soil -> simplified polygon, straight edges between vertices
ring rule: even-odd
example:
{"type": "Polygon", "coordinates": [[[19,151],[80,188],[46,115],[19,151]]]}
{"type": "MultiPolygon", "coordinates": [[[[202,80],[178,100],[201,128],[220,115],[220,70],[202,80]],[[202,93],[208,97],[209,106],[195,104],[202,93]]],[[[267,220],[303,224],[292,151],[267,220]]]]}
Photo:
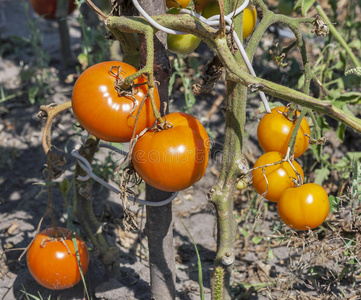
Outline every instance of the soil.
{"type": "MultiPolygon", "coordinates": [[[[26,293],[47,299],[84,299],[84,287],[81,283],[71,289],[60,291],[50,291],[37,284],[28,271],[25,256],[18,262],[21,251],[15,249],[24,248],[32,241],[39,222],[45,211],[48,197],[43,171],[46,160],[41,142],[45,121],[38,118],[39,102],[31,105],[25,92],[0,104],[0,300],[26,299],[26,293]]],[[[295,242],[290,246],[277,240],[275,226],[283,228],[276,212],[276,206],[270,202],[267,206],[250,187],[235,195],[235,213],[239,221],[236,254],[236,260],[232,281],[236,299],[339,299],[343,295],[359,299],[357,288],[351,285],[351,281],[334,278],[330,275],[337,267],[332,260],[317,256],[315,250],[306,252],[311,243],[302,245],[295,242]],[[311,271],[306,264],[310,263],[320,269],[311,271]]],[[[216,228],[215,211],[205,195],[217,180],[224,132],[224,109],[222,103],[206,123],[215,140],[210,162],[204,178],[190,188],[181,192],[173,202],[174,228],[174,242],[177,272],[177,299],[199,299],[197,261],[193,244],[181,221],[186,225],[196,242],[201,259],[206,299],[210,299],[210,276],[216,252],[216,228]]],[[[121,203],[117,195],[94,183],[94,210],[104,224],[110,239],[120,250],[122,276],[119,281],[109,276],[95,252],[91,251],[91,262],[86,277],[87,287],[92,299],[150,299],[147,241],[143,232],[145,209],[133,203],[129,208],[137,214],[140,224],[139,232],[124,231],[120,225],[119,218],[122,212],[121,203]]],[[[30,33],[22,2],[7,0],[0,0],[0,87],[8,96],[27,89],[19,75],[34,64],[34,52],[24,40],[29,38],[30,33]]],[[[65,68],[62,62],[57,22],[42,19],[29,8],[29,13],[43,35],[43,51],[50,56],[49,71],[55,79],[51,81],[53,89],[51,96],[45,99],[45,103],[63,103],[71,99],[71,90],[73,83],[66,83],[67,76],[77,72],[76,68],[65,68]]],[[[57,116],[53,124],[53,142],[56,147],[65,151],[66,163],[63,174],[56,182],[61,182],[65,177],[70,181],[74,172],[75,160],[70,153],[80,142],[79,129],[75,128],[75,120],[70,110],[57,116]]],[[[251,98],[247,110],[248,119],[246,131],[249,137],[245,146],[245,154],[252,165],[261,152],[256,139],[256,125],[262,114],[257,110],[260,104],[256,95],[251,98]]],[[[346,129],[346,142],[340,143],[332,129],[327,135],[329,141],[324,148],[325,153],[330,153],[335,161],[342,158],[347,151],[360,151],[360,135],[346,129]]],[[[221,80],[211,94],[197,96],[197,102],[189,111],[201,120],[206,117],[215,99],[224,96],[224,85],[221,80]]],[[[59,226],[66,226],[67,215],[63,196],[55,186],[52,193],[55,215],[59,226]]],[[[80,50],[81,28],[73,15],[69,20],[72,50],[77,54],[80,50]]],[[[174,93],[170,111],[175,111],[184,108],[184,97],[180,82],[176,81],[174,93]]],[[[103,148],[97,155],[93,167],[100,172],[105,169],[104,163],[110,152],[103,148]]],[[[212,54],[203,43],[193,56],[203,65],[212,54]]],[[[328,183],[329,192],[335,192],[339,186],[331,179],[328,183]]],[[[43,223],[42,228],[51,225],[48,216],[43,223]]],[[[111,154],[112,161],[119,162],[120,156],[111,154]]],[[[295,233],[295,238],[306,241],[301,233],[295,233]]],[[[309,154],[302,163],[311,163],[309,154]]],[[[260,65],[256,65],[256,72],[263,72],[260,65]]],[[[86,241],[90,249],[92,243],[86,241]]]]}

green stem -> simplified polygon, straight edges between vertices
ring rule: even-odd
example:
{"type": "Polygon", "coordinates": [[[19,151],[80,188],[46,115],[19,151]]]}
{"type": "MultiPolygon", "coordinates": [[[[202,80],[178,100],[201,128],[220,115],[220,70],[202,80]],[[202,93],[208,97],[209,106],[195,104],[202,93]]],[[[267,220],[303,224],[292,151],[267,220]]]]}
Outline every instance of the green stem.
{"type": "Polygon", "coordinates": [[[341,34],[339,33],[330,20],[323,9],[318,3],[316,6],[317,11],[324,20],[329,28],[330,31],[342,46],[353,62],[356,67],[361,67],[361,63],[360,62],[354,54],[351,49],[343,38],[341,34]]]}
{"type": "Polygon", "coordinates": [[[295,144],[297,135],[303,119],[308,111],[308,109],[307,108],[303,108],[299,116],[298,117],[296,124],[291,135],[290,140],[288,144],[288,147],[290,147],[290,153],[294,153],[295,144]]]}

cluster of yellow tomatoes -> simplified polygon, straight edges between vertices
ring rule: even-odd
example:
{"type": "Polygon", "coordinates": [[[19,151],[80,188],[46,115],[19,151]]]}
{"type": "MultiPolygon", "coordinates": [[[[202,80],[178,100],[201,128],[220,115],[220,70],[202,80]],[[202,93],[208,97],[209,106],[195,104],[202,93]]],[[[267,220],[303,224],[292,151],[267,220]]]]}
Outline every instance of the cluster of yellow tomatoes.
{"type": "MultiPolygon", "coordinates": [[[[277,203],[278,213],[285,224],[294,229],[301,230],[313,229],[321,225],[328,215],[329,209],[329,203],[328,196],[324,188],[314,183],[303,184],[304,174],[302,167],[292,158],[283,160],[287,153],[290,140],[293,131],[296,125],[297,117],[300,113],[297,111],[292,111],[287,107],[277,107],[272,109],[270,114],[266,114],[261,120],[257,129],[257,135],[260,146],[266,152],[255,162],[252,173],[252,182],[255,190],[267,200],[277,203]]],[[[296,136],[293,156],[296,158],[300,156],[305,152],[309,145],[310,129],[307,120],[303,118],[296,136]]]]}
{"type": "MultiPolygon", "coordinates": [[[[168,34],[167,40],[168,44],[168,50],[174,53],[179,54],[184,54],[189,53],[195,50],[200,44],[201,40],[195,36],[191,34],[180,35],[176,35],[168,34]]],[[[195,0],[194,3],[195,9],[197,13],[201,13],[203,17],[207,18],[220,14],[220,9],[219,5],[218,0],[195,0]]],[[[243,14],[243,39],[246,39],[252,32],[255,27],[257,20],[257,12],[254,6],[249,6],[244,9],[243,14]]],[[[169,14],[179,14],[181,8],[186,8],[190,5],[190,0],[166,0],[166,6],[170,9],[166,12],[169,14]]]]}

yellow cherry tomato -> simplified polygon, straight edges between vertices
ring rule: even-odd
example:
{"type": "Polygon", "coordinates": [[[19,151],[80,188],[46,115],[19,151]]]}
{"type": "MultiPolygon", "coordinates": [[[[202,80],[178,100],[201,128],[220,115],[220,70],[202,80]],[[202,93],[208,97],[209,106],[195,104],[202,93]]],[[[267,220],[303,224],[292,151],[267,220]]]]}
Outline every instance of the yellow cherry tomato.
{"type": "Polygon", "coordinates": [[[245,8],[243,12],[243,39],[246,39],[253,31],[256,25],[257,21],[257,12],[255,7],[253,6],[249,6],[245,8]]]}
{"type": "MultiPolygon", "coordinates": [[[[167,37],[168,50],[174,53],[179,54],[186,54],[191,52],[195,50],[199,45],[201,41],[199,38],[191,34],[180,35],[176,35],[168,34],[167,37]]],[[[173,7],[175,8],[168,9],[167,14],[179,14],[180,9],[173,7]]]]}

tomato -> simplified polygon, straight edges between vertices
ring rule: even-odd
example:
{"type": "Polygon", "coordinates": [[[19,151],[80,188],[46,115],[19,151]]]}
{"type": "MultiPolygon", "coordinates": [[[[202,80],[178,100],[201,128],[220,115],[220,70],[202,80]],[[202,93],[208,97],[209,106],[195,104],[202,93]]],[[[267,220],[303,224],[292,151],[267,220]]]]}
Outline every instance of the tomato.
{"type": "MultiPolygon", "coordinates": [[[[288,108],[284,107],[277,107],[272,109],[270,114],[265,114],[259,123],[257,133],[258,141],[261,147],[265,152],[272,151],[277,151],[283,154],[287,153],[288,146],[296,121],[292,122],[283,115],[283,112],[288,108]]],[[[295,159],[305,152],[309,144],[309,138],[305,134],[310,135],[310,129],[307,120],[304,118],[301,123],[300,128],[297,134],[294,151],[295,159]]]]}
{"type": "Polygon", "coordinates": [[[194,117],[188,114],[176,112],[166,115],[166,120],[172,127],[168,129],[157,131],[148,130],[135,144],[132,154],[132,162],[135,170],[146,183],[158,189],[171,192],[183,190],[189,187],[202,178],[207,168],[209,152],[209,141],[207,132],[199,121],[194,117]]]}
{"type": "MultiPolygon", "coordinates": [[[[119,96],[115,88],[117,68],[121,70],[119,77],[124,78],[135,73],[137,69],[123,62],[117,61],[108,61],[99,63],[88,68],[78,78],[74,86],[72,97],[72,107],[75,117],[82,127],[92,134],[100,139],[111,142],[129,142],[131,139],[137,114],[141,103],[148,92],[147,79],[141,76],[134,80],[134,84],[139,86],[134,89],[133,97],[129,94],[123,96],[119,96]]],[[[148,97],[142,107],[136,127],[136,134],[138,134],[147,127],[151,127],[155,121],[149,97],[148,97]]],[[[154,95],[156,104],[159,110],[160,104],[158,90],[155,90],[154,95]]]]}
{"type": "Polygon", "coordinates": [[[313,229],[321,225],[328,215],[329,209],[329,203],[328,196],[324,188],[314,183],[308,183],[298,187],[290,188],[284,192],[278,202],[278,213],[285,224],[294,229],[303,230],[313,229]]]}
{"type": "MultiPolygon", "coordinates": [[[[201,41],[199,38],[191,34],[180,35],[176,35],[168,34],[167,37],[168,50],[174,53],[179,54],[186,54],[191,52],[195,50],[199,45],[201,41]]],[[[179,14],[180,9],[176,8],[171,9],[166,12],[169,14],[179,14]]]]}
{"type": "MultiPolygon", "coordinates": [[[[249,6],[244,9],[243,14],[243,39],[246,39],[252,32],[255,27],[257,20],[257,12],[254,6],[249,6]]],[[[210,2],[204,7],[202,14],[203,17],[208,18],[212,17],[212,16],[220,14],[220,9],[218,1],[215,0],[210,2]]]]}
{"type": "Polygon", "coordinates": [[[243,12],[243,39],[246,39],[253,31],[256,25],[257,21],[257,11],[255,7],[253,6],[249,6],[245,8],[243,12]]]}
{"type": "MultiPolygon", "coordinates": [[[[263,175],[263,168],[255,169],[252,173],[252,177],[253,185],[256,191],[262,196],[265,192],[264,198],[273,202],[278,202],[278,201],[285,190],[289,188],[294,186],[294,179],[297,180],[298,179],[297,175],[290,164],[287,161],[282,163],[271,166],[265,167],[265,172],[263,175]],[[265,176],[267,179],[266,181],[265,176]]],[[[281,161],[283,160],[283,155],[278,152],[273,151],[263,154],[256,162],[253,168],[255,168],[281,161]]],[[[303,180],[304,174],[302,169],[300,165],[295,161],[293,161],[292,164],[303,180]]]]}
{"type": "MultiPolygon", "coordinates": [[[[49,289],[59,290],[69,288],[74,286],[81,280],[81,276],[75,249],[72,239],[71,230],[64,228],[58,227],[58,237],[55,237],[55,231],[53,227],[44,230],[37,235],[30,246],[27,252],[27,264],[30,272],[34,279],[41,285],[49,289]]],[[[88,269],[89,261],[89,254],[86,246],[82,239],[78,236],[76,236],[77,245],[79,253],[81,267],[84,275],[88,269]]]]}
{"type": "Polygon", "coordinates": [[[213,0],[194,0],[196,11],[197,13],[201,13],[204,9],[207,4],[213,0]]]}
{"type": "Polygon", "coordinates": [[[178,8],[187,8],[190,2],[190,0],[166,0],[166,4],[167,8],[177,7],[178,8]]]}
{"type": "Polygon", "coordinates": [[[202,16],[207,19],[215,15],[219,15],[220,13],[220,9],[219,4],[217,0],[212,0],[214,1],[210,1],[205,7],[202,12],[202,16]]]}
{"type": "MultiPolygon", "coordinates": [[[[30,0],[30,4],[31,4],[35,12],[40,15],[47,19],[55,19],[55,17],[57,6],[57,0],[30,0]]],[[[70,14],[76,9],[76,5],[74,0],[69,0],[68,3],[68,14],[70,14]]]]}

